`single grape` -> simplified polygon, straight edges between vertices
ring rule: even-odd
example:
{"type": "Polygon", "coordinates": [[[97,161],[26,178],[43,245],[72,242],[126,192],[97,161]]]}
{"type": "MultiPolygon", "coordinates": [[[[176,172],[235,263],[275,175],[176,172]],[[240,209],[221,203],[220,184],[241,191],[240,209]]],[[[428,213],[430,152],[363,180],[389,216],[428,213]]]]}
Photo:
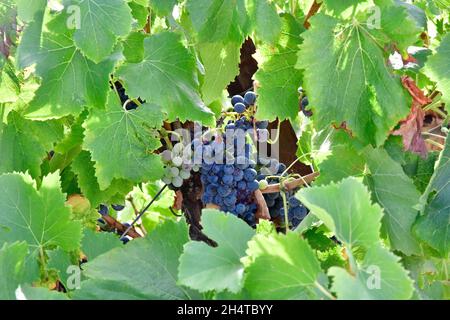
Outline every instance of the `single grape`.
{"type": "Polygon", "coordinates": [[[239,102],[234,105],[234,111],[241,114],[242,113],[246,110],[246,108],[245,104],[239,102]]]}
{"type": "Polygon", "coordinates": [[[219,164],[215,164],[217,165],[214,165],[212,169],[213,173],[218,174],[223,170],[223,166],[219,164]]]}
{"type": "Polygon", "coordinates": [[[301,103],[302,107],[305,108],[309,105],[309,101],[307,97],[306,96],[302,98],[301,103]]]}
{"type": "Polygon", "coordinates": [[[300,199],[299,201],[295,196],[291,196],[289,199],[289,205],[291,208],[298,207],[301,205],[300,199]]]}
{"type": "Polygon", "coordinates": [[[213,183],[213,184],[217,183],[219,178],[218,177],[218,176],[213,175],[209,175],[208,177],[207,175],[207,180],[209,183],[213,183]]]}
{"type": "Polygon", "coordinates": [[[240,190],[246,190],[247,188],[247,184],[243,179],[241,182],[240,180],[237,184],[237,188],[240,190]]]}
{"type": "Polygon", "coordinates": [[[172,185],[177,188],[180,188],[183,184],[183,179],[179,176],[177,176],[172,179],[172,185]]]}
{"type": "Polygon", "coordinates": [[[172,177],[165,176],[164,178],[163,176],[162,182],[163,180],[164,184],[168,185],[171,184],[172,180],[172,177]]]}
{"type": "Polygon", "coordinates": [[[102,215],[108,215],[109,211],[108,207],[106,205],[102,204],[100,204],[98,212],[102,215]]]}
{"type": "Polygon", "coordinates": [[[202,202],[205,204],[212,203],[213,201],[213,196],[207,193],[203,193],[202,198],[202,202]]]}
{"type": "Polygon", "coordinates": [[[231,194],[232,192],[231,188],[229,188],[231,187],[226,185],[222,185],[220,186],[219,186],[217,191],[220,196],[225,197],[231,194]]]}
{"type": "Polygon", "coordinates": [[[263,180],[259,181],[259,189],[262,190],[266,189],[267,188],[269,184],[267,180],[263,180]]]}
{"type": "Polygon", "coordinates": [[[281,163],[278,164],[277,172],[278,174],[282,174],[287,168],[285,164],[281,163]]]}
{"type": "Polygon", "coordinates": [[[257,173],[255,169],[249,168],[244,170],[244,179],[249,182],[254,181],[257,175],[257,173]]]}
{"type": "Polygon", "coordinates": [[[177,156],[172,159],[172,163],[177,167],[179,167],[183,164],[183,160],[182,157],[177,156]]]}
{"type": "Polygon", "coordinates": [[[170,170],[172,177],[175,177],[179,176],[180,170],[176,167],[171,167],[170,170]]]}
{"type": "Polygon", "coordinates": [[[232,97],[231,100],[232,105],[235,106],[235,104],[239,103],[243,103],[244,102],[244,98],[243,97],[239,95],[236,95],[232,97]]]}
{"type": "Polygon", "coordinates": [[[174,156],[178,156],[183,154],[184,148],[185,147],[183,143],[179,142],[175,144],[172,149],[172,155],[174,156]]]}
{"type": "Polygon", "coordinates": [[[212,195],[216,195],[217,193],[217,186],[213,184],[209,184],[208,186],[207,184],[205,191],[210,194],[212,195]]]}
{"type": "Polygon", "coordinates": [[[124,205],[116,204],[112,204],[112,208],[116,211],[122,211],[125,207],[124,205]]]}
{"type": "Polygon", "coordinates": [[[248,105],[254,105],[256,100],[256,94],[254,92],[250,91],[248,91],[244,96],[244,102],[248,105]]]}
{"type": "Polygon", "coordinates": [[[172,157],[172,154],[170,150],[164,150],[161,154],[161,156],[164,162],[168,162],[171,161],[172,157]]]}
{"type": "Polygon", "coordinates": [[[225,174],[229,174],[230,175],[234,173],[234,169],[235,170],[233,165],[225,165],[223,169],[223,170],[225,174]]]}
{"type": "Polygon", "coordinates": [[[242,215],[247,209],[246,205],[242,204],[237,204],[235,208],[235,211],[238,215],[242,215]]]}
{"type": "Polygon", "coordinates": [[[252,181],[247,183],[247,187],[250,192],[253,192],[259,189],[259,183],[256,181],[252,181]]]}
{"type": "Polygon", "coordinates": [[[191,175],[190,171],[186,170],[182,170],[181,169],[180,174],[179,176],[183,179],[189,179],[191,175]]]}
{"type": "Polygon", "coordinates": [[[223,197],[218,194],[216,195],[215,195],[213,199],[213,203],[219,206],[223,206],[223,197]]]}
{"type": "Polygon", "coordinates": [[[233,172],[234,181],[237,182],[241,181],[244,177],[244,171],[240,170],[241,169],[236,169],[234,173],[233,172]]]}
{"type": "Polygon", "coordinates": [[[223,183],[227,185],[231,185],[233,183],[234,179],[233,175],[224,175],[222,178],[223,183]]]}
{"type": "Polygon", "coordinates": [[[226,197],[225,197],[223,201],[226,206],[234,206],[237,200],[235,196],[231,195],[230,195],[226,197]]]}
{"type": "Polygon", "coordinates": [[[127,244],[130,240],[127,236],[123,237],[120,237],[120,241],[124,242],[123,243],[123,244],[127,244]]]}
{"type": "Polygon", "coordinates": [[[269,121],[265,120],[263,121],[259,121],[256,123],[256,127],[259,129],[267,129],[269,124],[269,121]]]}

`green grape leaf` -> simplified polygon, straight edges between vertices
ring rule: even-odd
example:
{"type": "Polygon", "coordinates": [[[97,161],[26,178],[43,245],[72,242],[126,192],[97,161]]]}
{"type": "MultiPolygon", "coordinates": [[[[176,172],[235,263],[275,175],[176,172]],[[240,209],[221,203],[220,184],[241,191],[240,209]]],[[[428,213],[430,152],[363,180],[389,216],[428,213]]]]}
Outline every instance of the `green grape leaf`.
{"type": "Polygon", "coordinates": [[[133,183],[129,181],[121,179],[113,179],[110,186],[104,190],[101,190],[98,181],[95,176],[95,164],[91,159],[90,152],[82,150],[74,159],[71,165],[72,171],[76,174],[79,187],[82,193],[89,201],[92,208],[96,208],[101,203],[107,202],[118,194],[125,196],[129,192],[133,189],[133,183]]]}
{"type": "Polygon", "coordinates": [[[24,261],[28,253],[28,245],[24,242],[18,242],[10,244],[4,244],[0,250],[0,300],[15,300],[16,297],[15,292],[18,287],[21,283],[23,279],[24,267],[24,261]]]}
{"type": "Polygon", "coordinates": [[[58,144],[54,147],[54,151],[61,154],[65,154],[69,153],[75,149],[80,150],[81,146],[84,139],[84,131],[83,124],[87,117],[89,113],[85,110],[80,115],[70,126],[70,130],[58,144]]]}
{"type": "Polygon", "coordinates": [[[47,5],[47,0],[36,0],[32,1],[24,0],[15,0],[17,9],[17,13],[20,20],[24,22],[30,22],[34,20],[35,18],[35,14],[39,12],[44,11],[47,5]]]}
{"type": "Polygon", "coordinates": [[[364,157],[360,155],[354,146],[350,137],[344,132],[344,140],[333,145],[329,156],[318,165],[321,173],[314,183],[316,185],[320,185],[327,184],[331,182],[337,182],[349,176],[356,176],[360,177],[364,175],[365,165],[365,161],[364,157]]]}
{"type": "Polygon", "coordinates": [[[206,124],[212,124],[213,118],[213,114],[202,102],[198,93],[198,82],[196,70],[196,61],[193,55],[181,44],[179,35],[171,32],[162,32],[149,37],[144,40],[144,59],[138,63],[125,63],[117,70],[117,75],[125,81],[124,84],[128,95],[134,97],[140,97],[150,103],[154,103],[164,107],[170,121],[178,118],[182,121],[188,120],[195,120],[202,121],[206,124]]]}
{"type": "Polygon", "coordinates": [[[29,300],[40,300],[38,301],[47,300],[68,300],[68,299],[67,295],[61,292],[55,291],[50,291],[49,289],[42,287],[33,287],[29,285],[25,285],[20,287],[21,290],[21,294],[20,299],[29,300]]]}
{"type": "Polygon", "coordinates": [[[178,3],[179,0],[150,0],[150,5],[159,15],[164,16],[171,14],[174,6],[178,3]]]}
{"type": "Polygon", "coordinates": [[[62,117],[71,114],[79,114],[86,105],[99,108],[104,107],[109,86],[108,81],[110,72],[113,72],[114,60],[105,60],[97,64],[85,57],[75,46],[71,38],[73,31],[68,29],[66,25],[67,16],[60,14],[47,25],[48,30],[42,34],[42,46],[36,66],[36,73],[42,78],[42,82],[27,110],[27,117],[41,120],[45,119],[62,117]]]}
{"type": "Polygon", "coordinates": [[[240,260],[245,254],[247,243],[255,233],[244,221],[230,214],[226,215],[216,210],[204,209],[202,215],[202,224],[205,233],[211,237],[218,243],[218,247],[214,248],[202,242],[197,242],[191,241],[185,245],[183,254],[180,258],[179,274],[178,275],[179,283],[202,292],[213,290],[220,292],[226,290],[236,294],[242,288],[244,268],[240,260]]]}
{"type": "Polygon", "coordinates": [[[411,179],[413,179],[415,185],[419,192],[424,193],[429,183],[434,172],[436,162],[439,156],[439,152],[429,152],[427,158],[423,159],[420,155],[413,153],[405,153],[405,163],[402,165],[405,172],[411,179]]]}
{"type": "Polygon", "coordinates": [[[372,149],[365,153],[367,163],[370,173],[366,178],[374,200],[380,204],[384,209],[384,215],[382,221],[382,226],[386,230],[392,249],[401,251],[407,255],[416,254],[420,254],[420,249],[418,243],[412,234],[412,227],[418,214],[418,210],[413,207],[419,202],[420,195],[413,182],[404,172],[401,166],[391,158],[384,149],[372,149]]]}
{"type": "Polygon", "coordinates": [[[413,293],[413,281],[408,277],[408,273],[399,262],[399,258],[381,246],[377,245],[368,249],[363,261],[354,275],[349,274],[346,270],[338,267],[331,267],[328,272],[328,275],[333,277],[333,281],[332,289],[337,295],[338,299],[351,300],[367,300],[371,299],[378,300],[391,300],[389,299],[399,300],[410,299],[413,293]]]}
{"type": "Polygon", "coordinates": [[[276,6],[272,1],[268,0],[252,0],[248,2],[248,9],[249,15],[254,22],[254,26],[256,34],[258,38],[265,42],[274,43],[279,37],[281,32],[282,26],[282,22],[277,12],[276,6]]]}
{"type": "Polygon", "coordinates": [[[13,172],[24,172],[28,171],[32,177],[36,178],[40,176],[41,172],[40,166],[43,160],[56,142],[63,138],[63,127],[60,122],[55,120],[45,121],[33,121],[25,119],[16,112],[12,110],[8,115],[8,123],[0,127],[0,150],[2,150],[0,154],[0,173],[13,172]]]}
{"type": "Polygon", "coordinates": [[[409,113],[410,105],[405,95],[399,79],[393,75],[387,67],[384,53],[379,44],[369,29],[355,19],[350,25],[341,24],[339,20],[322,14],[318,14],[311,19],[311,28],[303,34],[304,40],[300,47],[297,67],[304,69],[305,87],[314,116],[314,121],[317,128],[322,129],[333,123],[339,126],[343,121],[358,139],[367,144],[381,145],[386,139],[390,132],[397,123],[409,113]]]}
{"type": "Polygon", "coordinates": [[[176,223],[169,220],[161,225],[145,238],[140,238],[133,240],[126,245],[112,250],[99,256],[85,265],[84,274],[88,277],[97,281],[108,281],[107,286],[96,289],[92,288],[92,294],[100,294],[104,292],[121,290],[125,286],[129,288],[126,292],[132,291],[134,295],[138,294],[147,299],[192,299],[191,293],[176,284],[177,278],[178,260],[183,250],[183,246],[188,240],[188,226],[183,222],[176,223]]]}
{"type": "Polygon", "coordinates": [[[297,234],[290,232],[287,235],[277,234],[266,236],[259,235],[249,242],[249,247],[247,253],[249,261],[249,265],[245,269],[246,273],[245,288],[253,299],[304,299],[317,297],[314,289],[319,285],[318,276],[322,272],[318,261],[308,243],[297,234]]]}
{"type": "Polygon", "coordinates": [[[356,246],[369,247],[379,243],[380,239],[379,231],[381,226],[382,210],[378,204],[372,204],[369,192],[364,184],[357,178],[349,177],[338,183],[334,183],[324,186],[318,186],[301,190],[297,193],[297,197],[310,209],[312,214],[316,215],[328,228],[336,234],[337,238],[343,242],[351,249],[356,246]]]}
{"type": "Polygon", "coordinates": [[[103,232],[96,232],[89,229],[85,229],[83,235],[81,246],[82,251],[89,261],[91,261],[101,254],[108,252],[115,248],[122,246],[122,242],[119,240],[118,236],[111,233],[103,232]]]}
{"type": "Polygon", "coordinates": [[[214,43],[199,43],[199,51],[205,71],[204,81],[202,87],[203,98],[205,103],[209,104],[217,99],[230,82],[239,74],[240,50],[240,43],[235,42],[231,42],[224,44],[220,42],[214,43]]]}
{"type": "Polygon", "coordinates": [[[25,241],[36,251],[57,245],[67,251],[76,250],[79,246],[81,238],[81,226],[79,222],[70,221],[70,208],[65,205],[65,195],[60,191],[59,172],[43,177],[42,185],[38,191],[34,181],[27,174],[5,174],[0,177],[0,190],[4,190],[0,194],[0,226],[2,226],[4,231],[0,234],[0,242],[9,241],[25,241]]]}
{"type": "Polygon", "coordinates": [[[14,0],[3,0],[0,4],[0,25],[6,25],[13,21],[14,21],[16,12],[15,7],[14,0]]]}
{"type": "MultiPolygon", "coordinates": [[[[22,14],[26,16],[25,19],[31,18],[31,14],[33,19],[26,23],[24,30],[22,32],[22,36],[17,48],[16,56],[17,62],[17,67],[22,69],[26,67],[30,66],[38,60],[40,48],[42,30],[43,28],[46,0],[41,0],[37,1],[33,1],[33,4],[43,3],[41,7],[37,6],[35,12],[31,11],[27,13],[22,14]],[[30,17],[27,17],[29,13],[30,17]]],[[[29,1],[25,0],[21,0],[24,8],[29,8],[29,1]]],[[[19,15],[21,10],[18,6],[19,15]]]]}
{"type": "Polygon", "coordinates": [[[131,30],[131,24],[132,20],[131,11],[125,0],[72,0],[68,10],[71,8],[77,8],[72,14],[80,14],[79,21],[79,25],[76,26],[73,38],[76,45],[86,57],[96,63],[100,62],[106,57],[111,54],[119,36],[126,36],[131,30]]]}
{"type": "Polygon", "coordinates": [[[137,110],[128,111],[123,108],[115,95],[111,91],[105,110],[93,110],[84,124],[85,134],[84,148],[90,151],[95,165],[97,179],[101,190],[108,188],[114,179],[126,179],[137,183],[156,180],[162,177],[162,163],[159,156],[151,152],[160,147],[160,143],[156,129],[160,127],[164,119],[164,115],[158,106],[147,103],[139,106],[137,110]]]}
{"type": "Polygon", "coordinates": [[[147,23],[147,21],[149,13],[148,9],[146,6],[148,1],[143,1],[146,3],[143,5],[139,4],[138,2],[132,1],[127,4],[130,6],[132,16],[136,21],[137,26],[133,25],[134,29],[143,29],[147,23]]]}
{"type": "Polygon", "coordinates": [[[297,90],[302,81],[302,73],[298,70],[293,69],[296,63],[296,54],[298,50],[298,46],[301,42],[300,33],[302,32],[302,28],[293,16],[286,14],[281,17],[282,23],[282,33],[276,45],[274,46],[268,44],[260,47],[261,55],[264,60],[261,65],[255,76],[256,80],[259,82],[256,119],[263,119],[274,120],[278,118],[282,120],[289,118],[294,120],[297,116],[299,111],[299,98],[297,90]]]}
{"type": "Polygon", "coordinates": [[[144,44],[145,34],[141,32],[131,32],[128,36],[123,43],[123,53],[125,57],[127,62],[134,63],[138,63],[142,61],[144,57],[144,44]]]}
{"type": "Polygon", "coordinates": [[[187,9],[194,28],[197,33],[200,42],[232,41],[241,43],[249,32],[250,23],[245,6],[245,0],[187,0],[187,9]]]}
{"type": "MultiPolygon", "coordinates": [[[[428,28],[427,27],[427,17],[425,11],[417,5],[405,2],[401,0],[395,0],[395,4],[402,6],[407,10],[410,17],[415,21],[418,26],[424,29],[428,28]]],[[[450,1],[449,4],[450,6],[450,1]]]]}
{"type": "Polygon", "coordinates": [[[442,40],[440,45],[437,49],[436,53],[430,57],[428,59],[423,70],[426,75],[432,80],[436,82],[437,89],[442,93],[442,98],[445,103],[446,101],[446,109],[450,114],[450,65],[448,61],[450,54],[450,34],[447,34],[442,40]]]}
{"type": "Polygon", "coordinates": [[[48,262],[46,268],[55,270],[57,274],[59,279],[66,289],[70,289],[67,284],[68,277],[72,274],[67,272],[69,266],[73,265],[71,259],[70,254],[60,248],[56,248],[58,249],[52,250],[47,252],[48,258],[48,262]]]}
{"type": "Polygon", "coordinates": [[[375,4],[380,7],[380,23],[379,28],[372,29],[373,35],[374,37],[384,40],[385,43],[394,42],[399,49],[405,51],[409,46],[413,44],[419,39],[419,35],[422,30],[417,22],[413,19],[408,10],[408,8],[403,5],[396,3],[391,0],[375,0],[375,4]]]}
{"type": "Polygon", "coordinates": [[[140,292],[140,291],[134,288],[125,281],[122,282],[105,280],[90,279],[81,282],[81,288],[73,292],[72,297],[75,300],[148,300],[148,297],[140,292]]]}
{"type": "Polygon", "coordinates": [[[353,7],[357,5],[362,1],[358,0],[341,0],[337,1],[333,0],[324,0],[325,6],[326,4],[327,9],[331,10],[335,15],[339,15],[340,14],[344,11],[351,7],[353,7]]]}
{"type": "Polygon", "coordinates": [[[450,246],[450,235],[449,231],[450,219],[450,144],[450,138],[447,138],[445,148],[442,152],[436,166],[435,171],[426,190],[421,199],[421,203],[425,203],[422,213],[414,227],[414,231],[421,240],[426,242],[432,247],[437,250],[440,255],[448,258],[450,246]]]}
{"type": "Polygon", "coordinates": [[[21,85],[20,83],[20,79],[17,77],[15,69],[13,65],[10,61],[6,61],[6,62],[2,67],[0,64],[0,103],[11,103],[17,101],[20,94],[21,85]]]}

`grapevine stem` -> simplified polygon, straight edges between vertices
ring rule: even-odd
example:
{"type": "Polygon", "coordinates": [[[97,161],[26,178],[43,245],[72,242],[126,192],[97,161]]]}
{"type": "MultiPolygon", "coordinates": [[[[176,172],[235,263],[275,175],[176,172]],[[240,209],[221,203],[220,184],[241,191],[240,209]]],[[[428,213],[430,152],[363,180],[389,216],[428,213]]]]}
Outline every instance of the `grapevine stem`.
{"type": "Polygon", "coordinates": [[[295,16],[296,6],[297,0],[291,0],[290,3],[290,7],[291,15],[294,16],[295,16]]]}
{"type": "MultiPolygon", "coordinates": [[[[285,183],[285,187],[287,190],[291,190],[303,185],[305,185],[305,182],[312,182],[319,174],[319,172],[315,172],[305,176],[298,179],[295,179],[291,181],[285,183]]],[[[279,183],[277,184],[273,184],[262,190],[261,190],[263,194],[268,193],[273,193],[280,192],[281,187],[279,183]]]]}
{"type": "Polygon", "coordinates": [[[165,189],[166,189],[167,185],[166,183],[158,192],[149,203],[137,216],[130,225],[121,236],[122,238],[125,237],[130,230],[134,225],[142,216],[150,207],[154,202],[162,193],[165,189]]]}
{"type": "Polygon", "coordinates": [[[433,145],[441,149],[442,150],[444,149],[444,145],[441,144],[430,139],[426,139],[425,141],[432,145],[433,145]]]}
{"type": "Polygon", "coordinates": [[[284,176],[293,166],[293,165],[299,161],[299,158],[298,158],[290,164],[284,171],[281,175],[282,176],[284,176]]]}
{"type": "Polygon", "coordinates": [[[4,104],[0,104],[0,132],[1,132],[3,125],[4,116],[5,112],[5,106],[4,104]]]}
{"type": "Polygon", "coordinates": [[[47,271],[46,269],[45,254],[42,246],[39,246],[39,256],[41,263],[42,268],[44,277],[46,280],[48,277],[47,271]]]}
{"type": "Polygon", "coordinates": [[[320,291],[330,299],[332,300],[336,300],[336,298],[325,288],[319,283],[316,281],[315,280],[314,284],[320,291]]]}
{"type": "Polygon", "coordinates": [[[183,140],[182,134],[181,136],[179,133],[178,133],[174,131],[168,130],[165,131],[168,133],[170,133],[176,136],[177,136],[177,137],[181,143],[183,140]]]}
{"type": "Polygon", "coordinates": [[[274,144],[278,142],[280,136],[280,132],[281,122],[282,121],[278,120],[277,129],[277,134],[274,140],[270,139],[269,139],[266,141],[270,144],[274,144]]]}
{"type": "Polygon", "coordinates": [[[282,198],[283,202],[284,213],[285,223],[285,229],[287,234],[289,230],[288,209],[287,206],[287,203],[286,194],[283,186],[282,190],[283,189],[281,193],[282,198]]]}
{"type": "Polygon", "coordinates": [[[440,138],[445,140],[446,138],[447,137],[435,134],[428,132],[422,132],[422,135],[431,136],[431,137],[440,138]]]}

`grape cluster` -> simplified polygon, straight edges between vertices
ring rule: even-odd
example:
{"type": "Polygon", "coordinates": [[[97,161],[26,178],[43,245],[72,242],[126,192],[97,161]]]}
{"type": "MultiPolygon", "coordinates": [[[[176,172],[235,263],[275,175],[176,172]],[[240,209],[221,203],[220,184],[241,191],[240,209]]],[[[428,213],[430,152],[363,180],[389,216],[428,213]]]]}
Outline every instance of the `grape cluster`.
{"type": "MultiPolygon", "coordinates": [[[[120,232],[116,229],[109,226],[103,218],[98,218],[97,221],[101,230],[103,231],[116,233],[116,234],[120,235],[120,240],[124,243],[122,244],[126,244],[131,238],[128,236],[123,237],[120,232]]],[[[108,206],[104,204],[100,204],[99,208],[98,209],[98,213],[103,217],[107,215],[109,215],[109,210],[108,206]]],[[[118,212],[123,210],[126,206],[119,204],[112,204],[111,206],[114,210],[118,212]]],[[[123,223],[124,228],[127,228],[131,225],[128,223],[123,223]]]]}
{"type": "MultiPolygon", "coordinates": [[[[231,102],[233,106],[234,111],[239,114],[243,114],[244,115],[234,122],[230,121],[226,129],[241,129],[245,131],[253,128],[254,119],[252,114],[245,115],[249,108],[255,105],[256,101],[256,94],[251,91],[247,91],[243,97],[240,95],[235,95],[231,98],[231,102]]],[[[255,123],[257,134],[258,140],[262,142],[266,142],[268,140],[269,134],[268,130],[267,130],[269,123],[268,121],[258,121],[255,123]]]]}
{"type": "MultiPolygon", "coordinates": [[[[276,176],[280,177],[286,175],[286,165],[277,161],[276,159],[268,159],[262,158],[258,161],[261,164],[260,173],[257,178],[262,189],[266,186],[270,184],[279,182],[279,178],[274,177],[276,176]]],[[[286,193],[288,213],[288,223],[291,228],[297,227],[307,214],[308,212],[306,208],[302,204],[294,195],[297,190],[293,190],[286,193]]],[[[272,219],[278,219],[281,225],[285,225],[285,213],[283,199],[280,193],[276,192],[277,193],[269,193],[263,194],[272,219]]]]}
{"type": "Polygon", "coordinates": [[[221,211],[229,212],[245,220],[249,225],[254,226],[256,225],[255,215],[257,208],[254,200],[253,193],[259,188],[259,184],[256,178],[258,174],[256,170],[256,162],[251,159],[252,145],[245,140],[245,132],[253,127],[253,119],[251,116],[244,114],[247,109],[255,104],[256,96],[254,92],[248,91],[243,98],[239,95],[233,96],[231,100],[235,112],[241,115],[238,119],[229,121],[225,128],[225,134],[216,135],[212,141],[206,141],[194,140],[193,147],[198,151],[201,147],[202,153],[201,179],[204,190],[202,198],[203,204],[214,204],[220,207],[221,211]],[[232,135],[228,134],[231,132],[235,133],[232,135]]]}
{"type": "Polygon", "coordinates": [[[183,184],[184,180],[189,179],[191,175],[191,171],[198,172],[201,166],[192,164],[191,159],[191,152],[187,152],[186,147],[181,141],[173,146],[172,150],[166,150],[161,153],[162,160],[165,166],[164,171],[164,176],[162,180],[166,184],[175,188],[180,188],[183,184]]]}

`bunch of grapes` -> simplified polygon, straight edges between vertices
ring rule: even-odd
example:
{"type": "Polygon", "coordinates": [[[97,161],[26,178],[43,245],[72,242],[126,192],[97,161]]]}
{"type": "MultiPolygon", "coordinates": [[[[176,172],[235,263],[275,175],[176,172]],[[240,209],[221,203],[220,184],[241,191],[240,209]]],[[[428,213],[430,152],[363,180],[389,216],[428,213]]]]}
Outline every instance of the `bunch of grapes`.
{"type": "Polygon", "coordinates": [[[183,142],[179,142],[173,146],[172,150],[166,150],[161,153],[162,160],[165,166],[164,173],[163,182],[168,185],[175,188],[180,188],[183,184],[184,180],[189,179],[191,175],[191,171],[198,172],[201,166],[192,164],[191,157],[191,152],[188,150],[183,142]]]}
{"type": "MultiPolygon", "coordinates": [[[[121,235],[120,239],[125,245],[131,238],[128,236],[123,237],[120,232],[116,229],[109,226],[103,218],[98,218],[97,221],[99,226],[102,231],[111,232],[118,234],[120,237],[121,235]]],[[[109,210],[108,206],[104,204],[100,204],[99,208],[98,209],[98,213],[103,217],[107,215],[109,215],[109,210]]],[[[120,204],[112,204],[111,207],[117,212],[118,212],[122,211],[125,207],[124,205],[120,204]]],[[[127,228],[131,225],[128,223],[123,223],[124,228],[127,228]]]]}
{"type": "MultiPolygon", "coordinates": [[[[261,187],[262,188],[273,183],[277,183],[280,179],[275,176],[281,177],[286,176],[286,165],[280,163],[275,159],[268,159],[262,158],[258,161],[261,164],[260,173],[257,177],[261,187]]],[[[288,212],[288,225],[292,228],[297,227],[307,214],[308,212],[306,208],[302,204],[294,195],[297,190],[291,190],[284,195],[286,195],[288,212]]],[[[278,219],[281,225],[285,225],[285,212],[283,198],[279,192],[269,193],[263,194],[272,219],[278,219]]]]}
{"type": "Polygon", "coordinates": [[[240,96],[234,96],[231,101],[235,112],[240,115],[236,121],[230,120],[225,127],[225,133],[220,135],[216,135],[212,141],[206,141],[194,140],[194,147],[197,151],[201,149],[202,160],[201,173],[201,179],[204,189],[202,200],[204,204],[216,204],[222,211],[229,212],[245,220],[250,226],[256,226],[255,214],[258,206],[255,203],[253,194],[259,188],[259,184],[256,178],[258,174],[256,170],[256,162],[250,159],[252,148],[251,144],[246,141],[245,136],[245,131],[253,127],[253,118],[249,115],[244,114],[248,109],[255,104],[256,98],[256,94],[250,91],[246,93],[244,97],[240,96]]]}

